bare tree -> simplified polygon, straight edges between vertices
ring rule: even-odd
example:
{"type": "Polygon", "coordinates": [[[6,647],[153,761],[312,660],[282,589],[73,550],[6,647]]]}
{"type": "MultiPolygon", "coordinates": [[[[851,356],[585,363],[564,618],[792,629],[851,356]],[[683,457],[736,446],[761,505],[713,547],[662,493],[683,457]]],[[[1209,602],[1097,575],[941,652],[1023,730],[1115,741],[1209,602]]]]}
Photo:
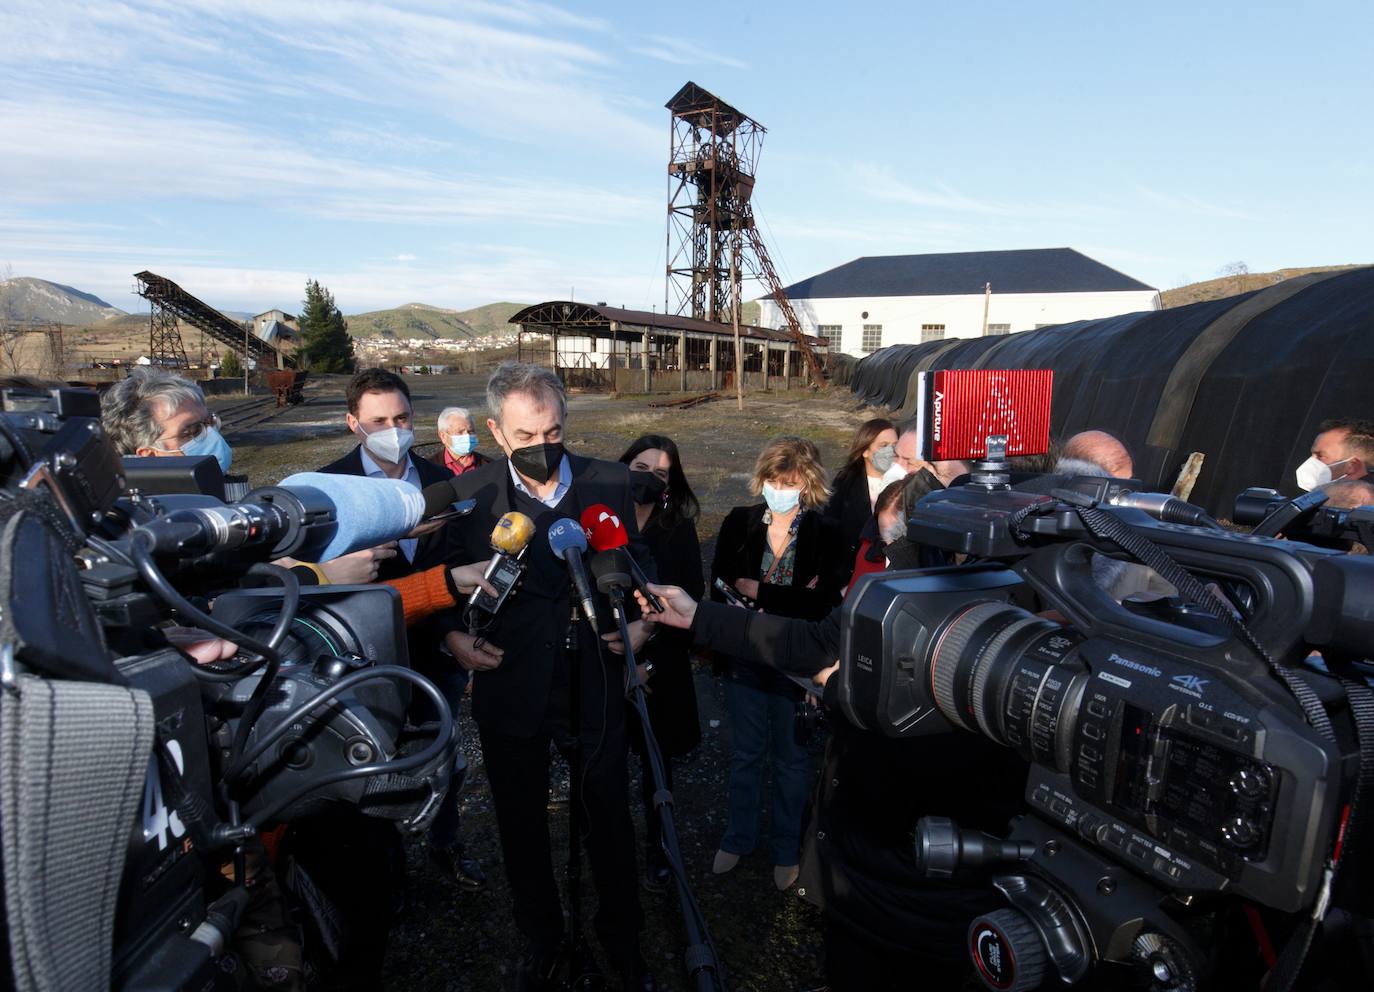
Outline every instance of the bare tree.
{"type": "Polygon", "coordinates": [[[12,266],[7,263],[0,271],[0,350],[11,372],[18,373],[17,355],[25,334],[25,327],[20,313],[19,288],[14,278],[12,266]]]}
{"type": "Polygon", "coordinates": [[[1219,275],[1223,277],[1234,276],[1240,276],[1249,274],[1250,270],[1247,263],[1243,261],[1233,261],[1222,266],[1219,271],[1219,275]]]}

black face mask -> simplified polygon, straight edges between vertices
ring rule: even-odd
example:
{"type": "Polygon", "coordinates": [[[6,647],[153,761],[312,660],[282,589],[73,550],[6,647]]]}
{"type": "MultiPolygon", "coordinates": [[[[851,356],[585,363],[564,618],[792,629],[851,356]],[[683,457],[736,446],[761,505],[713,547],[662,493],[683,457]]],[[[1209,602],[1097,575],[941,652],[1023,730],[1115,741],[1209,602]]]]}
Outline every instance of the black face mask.
{"type": "Polygon", "coordinates": [[[923,560],[920,546],[904,538],[884,547],[883,552],[889,563],[889,568],[895,570],[910,569],[928,567],[933,563],[923,560]]]}
{"type": "Polygon", "coordinates": [[[662,499],[667,490],[667,482],[651,472],[638,470],[629,472],[631,493],[634,503],[641,505],[648,505],[655,504],[662,499]]]}
{"type": "Polygon", "coordinates": [[[545,483],[557,473],[565,452],[564,445],[560,442],[527,446],[513,450],[510,456],[511,463],[520,474],[541,484],[545,483]]]}
{"type": "Polygon", "coordinates": [[[918,482],[911,484],[916,496],[923,495],[947,488],[937,476],[928,469],[923,467],[915,474],[918,482]]]}

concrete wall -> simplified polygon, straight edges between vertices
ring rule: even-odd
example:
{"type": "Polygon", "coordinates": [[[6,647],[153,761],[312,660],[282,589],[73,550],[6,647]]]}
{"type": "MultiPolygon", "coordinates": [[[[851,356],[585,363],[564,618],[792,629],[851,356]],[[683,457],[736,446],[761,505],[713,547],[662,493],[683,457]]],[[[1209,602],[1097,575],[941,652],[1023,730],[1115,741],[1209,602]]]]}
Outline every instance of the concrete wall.
{"type": "MultiPolygon", "coordinates": [[[[818,325],[838,325],[843,329],[835,350],[860,357],[868,353],[862,346],[863,325],[882,325],[881,346],[921,343],[923,324],[944,325],[944,338],[970,338],[982,336],[984,300],[983,294],[955,296],[805,299],[791,301],[805,332],[818,335],[818,325]]],[[[1011,333],[1035,329],[1039,325],[1057,324],[1161,308],[1157,291],[1093,293],[997,294],[995,286],[989,303],[988,324],[1009,324],[1011,333]]],[[[775,304],[768,300],[761,301],[761,324],[772,327],[782,327],[782,319],[775,304]]]]}

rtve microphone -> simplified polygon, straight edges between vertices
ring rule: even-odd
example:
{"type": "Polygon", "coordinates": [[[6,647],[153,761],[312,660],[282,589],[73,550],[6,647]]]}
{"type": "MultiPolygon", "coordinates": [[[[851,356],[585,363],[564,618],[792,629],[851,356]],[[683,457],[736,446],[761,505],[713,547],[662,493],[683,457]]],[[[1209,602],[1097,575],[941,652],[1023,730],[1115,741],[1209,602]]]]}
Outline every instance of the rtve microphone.
{"type": "Polygon", "coordinates": [[[468,599],[468,606],[492,615],[498,611],[522,576],[526,567],[521,559],[534,533],[534,522],[523,513],[512,511],[503,515],[498,521],[491,534],[491,545],[495,552],[483,576],[497,591],[495,598],[479,586],[468,599]]]}
{"type": "Polygon", "coordinates": [[[627,567],[637,590],[643,595],[653,612],[663,612],[663,606],[657,597],[648,591],[648,580],[627,547],[629,539],[627,531],[617,514],[605,504],[595,504],[582,512],[581,522],[591,547],[598,552],[623,549],[627,567]]]}
{"type": "Polygon", "coordinates": [[[549,528],[548,537],[551,549],[556,556],[567,564],[583,614],[594,630],[599,631],[598,621],[585,566],[582,559],[582,553],[588,546],[586,537],[581,527],[569,518],[563,518],[554,522],[549,528]]]}
{"type": "Polygon", "coordinates": [[[262,561],[288,556],[310,561],[324,561],[403,537],[421,521],[423,499],[420,492],[404,481],[322,473],[298,473],[283,480],[279,485],[256,489],[236,503],[179,508],[139,528],[153,538],[153,553],[191,559],[233,552],[262,561]]]}

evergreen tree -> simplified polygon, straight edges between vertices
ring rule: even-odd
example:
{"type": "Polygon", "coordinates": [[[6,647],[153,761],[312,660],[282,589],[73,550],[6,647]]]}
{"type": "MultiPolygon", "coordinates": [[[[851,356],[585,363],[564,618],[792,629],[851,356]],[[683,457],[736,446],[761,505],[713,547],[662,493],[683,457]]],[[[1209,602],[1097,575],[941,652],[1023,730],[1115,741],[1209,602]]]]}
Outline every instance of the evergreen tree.
{"type": "Polygon", "coordinates": [[[354,344],[347,330],[347,324],[331,293],[314,279],[306,283],[306,297],[300,316],[301,340],[298,355],[302,367],[325,373],[352,373],[355,369],[354,344]]]}
{"type": "Polygon", "coordinates": [[[222,352],[220,370],[222,375],[229,378],[236,378],[243,376],[243,366],[237,354],[234,350],[227,348],[222,352]]]}

